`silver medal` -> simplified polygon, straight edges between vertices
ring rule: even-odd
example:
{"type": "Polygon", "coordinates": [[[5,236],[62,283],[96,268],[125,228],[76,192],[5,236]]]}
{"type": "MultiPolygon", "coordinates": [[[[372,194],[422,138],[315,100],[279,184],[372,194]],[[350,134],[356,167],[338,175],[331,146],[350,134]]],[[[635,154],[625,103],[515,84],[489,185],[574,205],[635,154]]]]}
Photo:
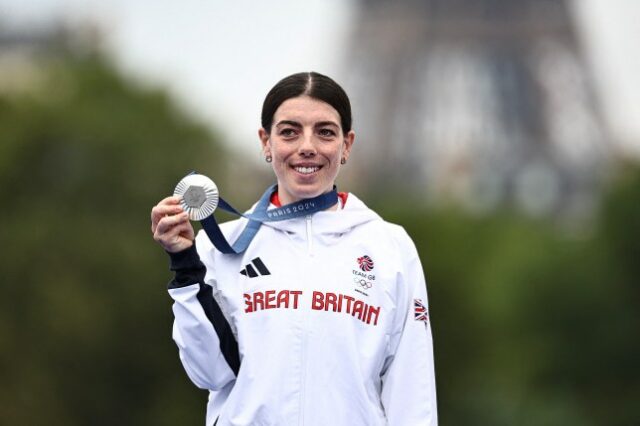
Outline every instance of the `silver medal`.
{"type": "Polygon", "coordinates": [[[209,178],[200,174],[191,174],[182,179],[177,185],[174,191],[174,196],[180,197],[182,207],[188,214],[190,219],[196,221],[202,220],[213,214],[218,205],[219,199],[219,193],[216,184],[209,178]]]}

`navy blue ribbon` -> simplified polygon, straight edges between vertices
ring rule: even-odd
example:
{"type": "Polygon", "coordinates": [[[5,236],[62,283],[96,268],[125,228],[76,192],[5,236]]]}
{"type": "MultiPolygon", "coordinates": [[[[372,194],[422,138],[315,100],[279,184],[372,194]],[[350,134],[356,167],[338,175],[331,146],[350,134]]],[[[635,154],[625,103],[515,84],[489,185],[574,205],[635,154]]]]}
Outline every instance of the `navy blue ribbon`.
{"type": "Polygon", "coordinates": [[[268,210],[271,196],[277,189],[277,185],[272,185],[263,194],[252,213],[242,214],[221,198],[219,200],[218,207],[228,212],[248,219],[248,223],[233,245],[229,244],[219,227],[213,214],[199,222],[216,248],[221,252],[227,254],[238,254],[244,252],[252,241],[263,222],[281,221],[309,215],[329,208],[339,202],[336,187],[331,191],[309,199],[305,199],[272,209],[268,210]]]}

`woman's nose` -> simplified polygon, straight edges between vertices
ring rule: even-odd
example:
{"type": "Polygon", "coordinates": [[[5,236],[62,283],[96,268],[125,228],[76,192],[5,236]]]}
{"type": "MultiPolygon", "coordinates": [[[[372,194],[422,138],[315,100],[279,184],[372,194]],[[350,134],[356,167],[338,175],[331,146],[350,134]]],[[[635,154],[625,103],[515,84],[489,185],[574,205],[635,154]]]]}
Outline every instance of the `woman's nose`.
{"type": "Polygon", "coordinates": [[[306,134],[302,137],[298,152],[300,154],[306,156],[316,155],[316,150],[312,134],[306,134]]]}

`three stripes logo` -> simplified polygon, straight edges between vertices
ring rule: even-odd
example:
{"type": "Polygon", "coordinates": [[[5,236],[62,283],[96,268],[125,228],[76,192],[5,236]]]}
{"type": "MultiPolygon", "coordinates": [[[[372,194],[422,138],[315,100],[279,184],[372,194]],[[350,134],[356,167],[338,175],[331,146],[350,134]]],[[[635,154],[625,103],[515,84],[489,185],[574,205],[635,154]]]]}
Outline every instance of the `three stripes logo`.
{"type": "Polygon", "coordinates": [[[270,275],[270,271],[268,270],[266,266],[258,256],[250,262],[252,263],[247,264],[244,269],[240,271],[240,275],[241,274],[250,278],[258,277],[259,276],[270,275]]]}

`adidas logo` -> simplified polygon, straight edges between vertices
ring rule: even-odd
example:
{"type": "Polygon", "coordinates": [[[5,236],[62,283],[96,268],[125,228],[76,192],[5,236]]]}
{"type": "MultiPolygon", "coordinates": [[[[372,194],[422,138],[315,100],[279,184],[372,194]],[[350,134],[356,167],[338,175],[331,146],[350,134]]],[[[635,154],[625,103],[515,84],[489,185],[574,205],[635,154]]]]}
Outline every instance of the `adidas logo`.
{"type": "Polygon", "coordinates": [[[266,275],[270,275],[270,272],[262,261],[259,256],[251,261],[251,263],[246,265],[244,269],[240,271],[240,274],[247,276],[250,278],[266,275]]]}

